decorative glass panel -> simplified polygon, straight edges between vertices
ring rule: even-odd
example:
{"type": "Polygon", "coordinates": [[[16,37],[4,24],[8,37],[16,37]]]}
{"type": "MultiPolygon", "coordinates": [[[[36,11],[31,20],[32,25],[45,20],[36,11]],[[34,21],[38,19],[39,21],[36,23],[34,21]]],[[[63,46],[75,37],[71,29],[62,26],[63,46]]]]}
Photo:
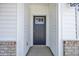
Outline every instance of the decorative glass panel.
{"type": "Polygon", "coordinates": [[[44,24],[44,17],[35,17],[35,24],[44,24]]]}

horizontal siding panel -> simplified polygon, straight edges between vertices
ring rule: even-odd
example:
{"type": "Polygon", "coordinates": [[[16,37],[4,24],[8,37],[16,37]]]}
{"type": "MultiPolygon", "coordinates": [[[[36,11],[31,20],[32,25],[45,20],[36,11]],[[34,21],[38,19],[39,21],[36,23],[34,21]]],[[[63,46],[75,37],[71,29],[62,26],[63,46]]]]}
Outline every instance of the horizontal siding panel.
{"type": "Polygon", "coordinates": [[[2,29],[9,29],[7,30],[14,29],[16,28],[14,27],[15,28],[11,27],[4,27],[6,28],[2,27],[0,29],[4,30],[2,29]]]}
{"type": "Polygon", "coordinates": [[[16,16],[17,18],[16,11],[17,13],[16,8],[16,4],[11,4],[13,3],[9,4],[11,3],[0,3],[0,40],[16,40],[16,20],[17,22],[16,16]]]}
{"type": "Polygon", "coordinates": [[[2,20],[4,21],[0,21],[0,24],[5,23],[13,24],[14,23],[15,25],[16,21],[17,20],[13,21],[6,21],[2,20]]]}
{"type": "Polygon", "coordinates": [[[67,7],[63,5],[62,10],[62,39],[66,40],[70,39],[68,40],[75,40],[76,36],[75,31],[75,12],[74,14],[75,9],[73,8],[67,8],[67,7]]]}
{"type": "Polygon", "coordinates": [[[5,9],[5,8],[0,8],[0,12],[10,13],[12,11],[14,12],[15,11],[16,12],[16,9],[15,8],[7,8],[5,9]],[[9,11],[10,11],[10,12],[9,11]]]}
{"type": "Polygon", "coordinates": [[[4,31],[0,30],[0,34],[7,33],[16,33],[16,30],[10,30],[10,32],[8,28],[7,30],[2,30],[4,31]]]}
{"type": "Polygon", "coordinates": [[[10,28],[8,29],[12,28],[16,28],[16,25],[0,25],[0,29],[3,28],[7,28],[5,29],[10,28]]]}
{"type": "Polygon", "coordinates": [[[0,3],[1,6],[5,7],[6,6],[16,6],[16,3],[0,3]],[[3,5],[4,5],[5,6],[3,6],[3,5]]]}
{"type": "Polygon", "coordinates": [[[11,13],[6,13],[0,12],[0,15],[4,15],[2,16],[7,15],[12,15],[10,16],[15,15],[17,14],[15,13],[11,12],[13,13],[9,12],[11,13]]]}
{"type": "Polygon", "coordinates": [[[0,32],[1,33],[0,36],[2,35],[6,36],[4,35],[15,35],[15,32],[14,32],[2,33],[0,32]]]}

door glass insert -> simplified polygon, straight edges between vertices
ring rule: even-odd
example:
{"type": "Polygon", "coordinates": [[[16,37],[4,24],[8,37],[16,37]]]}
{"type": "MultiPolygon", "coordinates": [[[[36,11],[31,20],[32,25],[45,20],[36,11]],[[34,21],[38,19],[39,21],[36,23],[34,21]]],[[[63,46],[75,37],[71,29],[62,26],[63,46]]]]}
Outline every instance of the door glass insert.
{"type": "Polygon", "coordinates": [[[44,17],[36,17],[35,20],[35,24],[44,24],[44,17]]]}

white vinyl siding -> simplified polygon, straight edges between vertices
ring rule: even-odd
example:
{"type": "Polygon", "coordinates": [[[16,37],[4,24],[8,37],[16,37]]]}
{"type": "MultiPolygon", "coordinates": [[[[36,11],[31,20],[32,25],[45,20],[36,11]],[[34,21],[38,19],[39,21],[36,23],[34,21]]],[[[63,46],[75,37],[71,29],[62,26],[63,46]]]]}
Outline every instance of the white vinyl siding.
{"type": "Polygon", "coordinates": [[[70,7],[70,6],[66,4],[62,4],[62,14],[61,12],[62,16],[61,15],[62,19],[62,39],[65,40],[75,40],[76,39],[76,35],[75,22],[75,8],[74,7],[70,7]]]}
{"type": "Polygon", "coordinates": [[[17,17],[16,14],[16,4],[12,3],[14,4],[10,3],[12,4],[8,3],[1,3],[0,6],[0,40],[3,40],[1,41],[6,40],[7,41],[8,40],[12,41],[10,40],[16,40],[16,20],[17,22],[16,17],[17,17]]]}
{"type": "Polygon", "coordinates": [[[79,41],[79,11],[77,11],[77,35],[79,41]]]}

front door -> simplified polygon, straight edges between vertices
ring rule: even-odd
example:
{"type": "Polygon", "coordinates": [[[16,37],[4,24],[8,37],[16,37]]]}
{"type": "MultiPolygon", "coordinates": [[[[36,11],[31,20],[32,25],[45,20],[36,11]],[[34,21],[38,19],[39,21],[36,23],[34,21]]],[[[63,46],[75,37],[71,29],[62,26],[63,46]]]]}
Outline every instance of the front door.
{"type": "Polygon", "coordinates": [[[46,16],[33,16],[33,45],[46,45],[46,16]]]}

